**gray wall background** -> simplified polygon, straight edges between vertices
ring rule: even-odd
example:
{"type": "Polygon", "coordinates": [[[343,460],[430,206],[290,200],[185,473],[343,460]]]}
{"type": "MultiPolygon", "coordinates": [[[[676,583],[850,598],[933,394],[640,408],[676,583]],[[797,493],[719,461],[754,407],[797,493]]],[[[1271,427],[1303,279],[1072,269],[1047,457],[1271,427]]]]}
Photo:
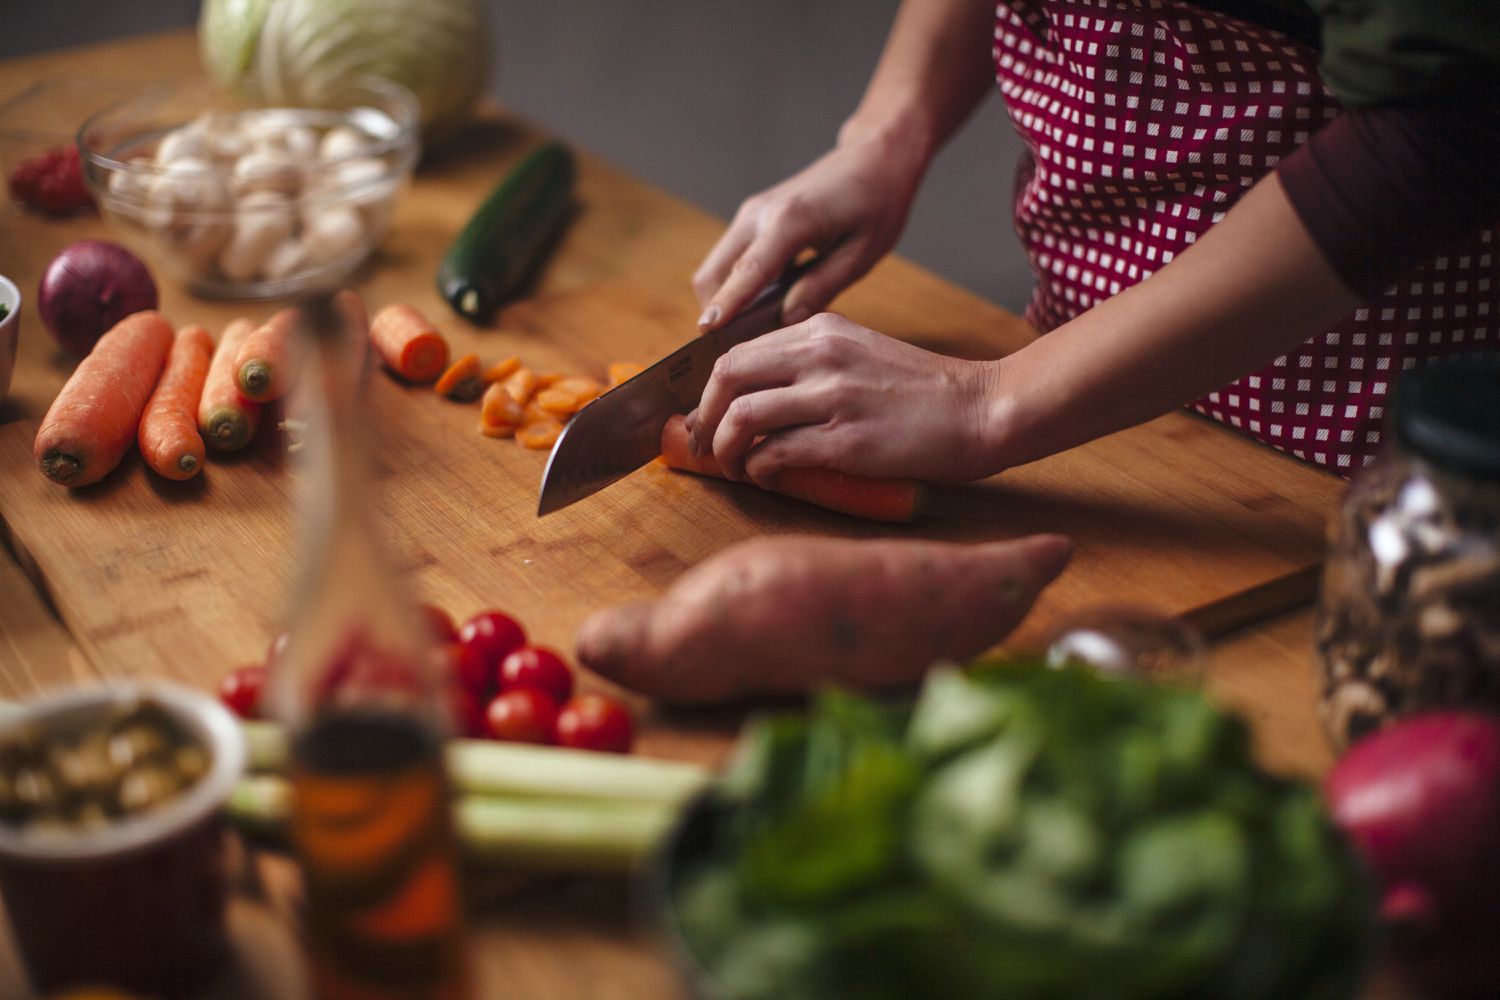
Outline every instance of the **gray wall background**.
{"type": "MultiPolygon", "coordinates": [[[[899,0],[653,0],[647,3],[607,3],[576,0],[488,0],[494,68],[489,90],[508,105],[639,176],[727,219],[743,198],[786,177],[829,148],[843,118],[853,109],[877,58],[899,0]]],[[[995,91],[936,161],[921,191],[898,251],[949,279],[1013,310],[1022,308],[1032,280],[1011,226],[1007,201],[1019,144],[995,91]]],[[[0,0],[6,26],[0,33],[0,58],[195,23],[200,0],[0,0]]]]}

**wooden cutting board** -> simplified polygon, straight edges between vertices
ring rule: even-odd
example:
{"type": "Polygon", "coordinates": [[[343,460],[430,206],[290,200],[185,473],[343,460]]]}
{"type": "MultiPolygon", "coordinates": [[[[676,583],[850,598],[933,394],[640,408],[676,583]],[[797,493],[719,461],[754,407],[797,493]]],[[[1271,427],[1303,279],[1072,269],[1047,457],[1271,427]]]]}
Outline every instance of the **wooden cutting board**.
{"type": "MultiPolygon", "coordinates": [[[[702,558],[750,535],[783,531],[976,540],[1061,530],[1078,542],[1074,565],[1045,596],[1020,637],[1035,640],[1060,614],[1098,603],[1144,603],[1219,630],[1308,599],[1322,547],[1322,524],[1343,487],[1339,481],[1187,414],[1176,414],[970,487],[939,489],[931,513],[911,527],[869,526],[742,486],[687,477],[653,466],[579,504],[539,521],[533,514],[545,454],[476,434],[477,407],[457,405],[380,376],[371,385],[369,404],[379,467],[373,492],[413,593],[462,615],[497,605],[519,616],[537,639],[567,650],[578,623],[599,606],[653,595],[702,558]]],[[[23,307],[21,352],[11,399],[0,405],[0,521],[18,557],[94,665],[105,674],[155,674],[209,684],[232,664],[260,659],[288,604],[297,561],[289,530],[290,485],[273,435],[184,485],[151,476],[134,455],[100,485],[70,492],[43,479],[30,458],[36,426],[72,365],[53,346],[28,300],[23,307]]],[[[474,350],[490,361],[517,352],[533,367],[599,375],[610,360],[653,361],[692,335],[696,309],[687,280],[723,223],[583,155],[579,214],[531,298],[510,308],[488,330],[467,325],[448,312],[433,288],[434,267],[445,246],[498,177],[539,139],[537,129],[498,113],[476,128],[461,147],[426,162],[397,213],[394,230],[356,283],[372,310],[391,301],[411,301],[440,323],[458,353],[474,350]]],[[[950,354],[993,357],[1018,348],[1035,336],[1021,321],[905,262],[891,259],[836,304],[841,311],[874,328],[950,354]]],[[[0,209],[0,270],[30,294],[50,256],[73,240],[112,235],[98,217],[48,222],[7,205],[0,209]]],[[[216,333],[235,315],[263,317],[270,305],[197,300],[162,276],[162,309],[178,323],[201,322],[216,333]]],[[[112,46],[100,73],[182,64],[191,38],[173,34],[112,46]]],[[[9,61],[0,68],[0,96],[45,73],[74,68],[65,57],[9,61]]]]}

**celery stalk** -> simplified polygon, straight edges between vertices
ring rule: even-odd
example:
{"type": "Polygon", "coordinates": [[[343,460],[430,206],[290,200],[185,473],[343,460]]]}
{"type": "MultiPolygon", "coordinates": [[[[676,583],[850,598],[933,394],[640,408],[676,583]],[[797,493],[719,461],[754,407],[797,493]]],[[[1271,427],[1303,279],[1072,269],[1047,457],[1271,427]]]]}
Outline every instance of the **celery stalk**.
{"type": "MultiPolygon", "coordinates": [[[[526,797],[512,799],[472,795],[458,797],[454,812],[460,843],[466,856],[481,863],[542,867],[561,871],[615,873],[627,871],[653,849],[677,816],[677,806],[666,802],[565,799],[526,797]]],[[[290,805],[290,782],[276,775],[255,774],[239,781],[226,804],[227,813],[241,829],[262,836],[283,836],[290,805]]]]}
{"type": "MultiPolygon", "coordinates": [[[[447,765],[456,794],[512,798],[535,798],[648,803],[676,806],[706,788],[710,778],[708,769],[695,764],[642,757],[477,740],[455,739],[447,743],[447,765]]],[[[284,730],[274,723],[248,722],[243,725],[249,749],[249,769],[253,772],[285,772],[287,752],[284,730]]]]}

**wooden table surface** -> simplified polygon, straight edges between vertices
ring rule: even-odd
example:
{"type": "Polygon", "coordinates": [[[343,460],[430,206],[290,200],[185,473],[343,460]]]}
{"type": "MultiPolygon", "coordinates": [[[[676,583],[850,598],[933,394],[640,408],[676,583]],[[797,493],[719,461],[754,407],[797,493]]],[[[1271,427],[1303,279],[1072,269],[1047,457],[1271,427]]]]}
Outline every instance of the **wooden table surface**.
{"type": "MultiPolygon", "coordinates": [[[[1322,522],[1342,489],[1340,482],[1183,413],[975,486],[941,491],[933,514],[913,534],[962,539],[1063,530],[1079,539],[1079,557],[1024,627],[1023,642],[1069,610],[1110,600],[1144,603],[1191,617],[1215,634],[1208,687],[1251,720],[1262,759],[1274,769],[1316,776],[1330,760],[1315,715],[1308,597],[1322,546],[1322,522]]],[[[285,477],[271,449],[211,468],[185,490],[155,482],[134,458],[98,487],[70,494],[43,480],[30,465],[30,438],[69,366],[48,343],[29,300],[23,308],[23,344],[12,399],[0,405],[0,515],[11,552],[0,563],[0,700],[73,681],[134,674],[171,675],[206,687],[233,663],[258,659],[281,617],[291,565],[285,477]]],[[[518,613],[539,639],[563,648],[588,609],[658,591],[688,565],[742,537],[775,529],[867,536],[888,533],[745,490],[650,470],[540,523],[531,516],[543,456],[474,434],[474,412],[380,378],[373,388],[372,408],[401,416],[379,430],[384,512],[414,591],[462,615],[499,602],[518,613]]],[[[537,139],[534,127],[499,113],[476,127],[462,146],[424,164],[386,242],[357,284],[369,305],[408,300],[440,319],[456,348],[495,358],[514,352],[539,367],[598,372],[609,359],[652,360],[690,335],[694,309],[686,278],[723,223],[584,154],[579,216],[532,298],[505,312],[492,330],[467,327],[445,311],[431,286],[436,257],[501,171],[537,139]]],[[[568,880],[497,897],[478,908],[476,950],[482,981],[515,997],[671,997],[678,991],[663,950],[634,918],[624,886],[568,880]]],[[[1019,320],[901,260],[889,260],[836,304],[847,315],[925,346],[964,356],[999,356],[1034,336],[1019,320]]],[[[0,63],[0,101],[38,79],[71,75],[146,81],[197,74],[193,37],[172,32],[0,63]]],[[[109,234],[99,218],[44,221],[0,207],[0,268],[29,295],[50,255],[74,240],[109,234]]],[[[641,705],[645,722],[640,752],[715,762],[726,751],[733,727],[723,717],[655,712],[641,705]]],[[[235,314],[264,315],[269,306],[206,302],[162,281],[163,312],[217,331],[235,314]]],[[[20,996],[14,960],[0,943],[0,997],[20,996]]]]}

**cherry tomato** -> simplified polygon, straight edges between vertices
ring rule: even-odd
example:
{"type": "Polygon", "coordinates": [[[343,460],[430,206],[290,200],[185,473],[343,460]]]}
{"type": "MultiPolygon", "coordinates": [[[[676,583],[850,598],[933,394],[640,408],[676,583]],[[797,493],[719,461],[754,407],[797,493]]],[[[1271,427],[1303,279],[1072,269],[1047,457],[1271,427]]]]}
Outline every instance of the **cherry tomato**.
{"type": "Polygon", "coordinates": [[[548,693],[560,704],[567,701],[572,692],[573,684],[572,672],[560,655],[547,647],[524,646],[509,654],[501,663],[499,669],[499,684],[502,691],[524,687],[534,688],[548,693]]]}
{"type": "Polygon", "coordinates": [[[437,643],[449,643],[458,640],[458,631],[452,618],[446,611],[430,603],[422,603],[418,608],[424,623],[437,643]]]}
{"type": "Polygon", "coordinates": [[[489,704],[485,713],[485,720],[490,734],[498,740],[543,744],[554,744],[557,740],[558,707],[556,702],[545,692],[530,688],[518,688],[500,693],[489,704]]]}
{"type": "Polygon", "coordinates": [[[464,684],[473,693],[485,701],[498,689],[497,669],[501,661],[514,650],[526,644],[525,632],[514,619],[498,611],[489,611],[473,616],[459,628],[458,640],[464,648],[460,668],[464,684]]]}
{"type": "Polygon", "coordinates": [[[219,696],[222,702],[239,717],[246,719],[260,718],[260,703],[267,676],[266,666],[257,664],[243,666],[232,671],[221,679],[219,686],[219,696]]]}
{"type": "Polygon", "coordinates": [[[597,694],[580,694],[570,699],[562,706],[556,722],[557,742],[564,747],[619,753],[629,752],[633,737],[633,724],[628,711],[613,699],[597,694]]]}

